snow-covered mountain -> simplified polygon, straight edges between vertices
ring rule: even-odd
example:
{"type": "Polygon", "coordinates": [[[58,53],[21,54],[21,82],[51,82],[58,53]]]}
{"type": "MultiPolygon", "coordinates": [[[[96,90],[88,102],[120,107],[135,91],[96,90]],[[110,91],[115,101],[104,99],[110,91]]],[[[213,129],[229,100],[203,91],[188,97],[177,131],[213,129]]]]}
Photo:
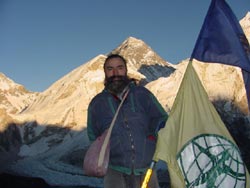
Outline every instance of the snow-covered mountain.
{"type": "MultiPolygon", "coordinates": [[[[2,137],[10,143],[17,142],[20,149],[15,147],[10,151],[15,160],[18,159],[12,166],[6,165],[2,166],[3,170],[12,173],[23,174],[21,175],[40,177],[46,180],[49,184],[56,185],[79,185],[84,184],[94,185],[91,182],[93,178],[82,177],[83,172],[81,166],[85,148],[89,145],[85,130],[86,126],[87,108],[90,101],[95,95],[103,89],[103,83],[104,79],[103,66],[106,55],[100,55],[87,62],[73,70],[53,84],[48,89],[41,93],[37,94],[36,98],[22,109],[19,113],[11,114],[14,129],[19,139],[16,141],[9,133],[9,127],[4,131],[2,137]],[[47,176],[51,173],[55,175],[47,176]]],[[[175,70],[173,65],[169,64],[161,58],[146,44],[142,41],[133,37],[129,37],[115,50],[124,55],[128,61],[128,75],[141,81],[141,84],[146,84],[163,76],[168,76],[175,70]],[[138,51],[138,53],[131,53],[134,51],[138,51]]],[[[2,148],[5,154],[9,152],[8,148],[2,148]]],[[[7,161],[3,154],[3,161],[7,161]]],[[[11,121],[7,121],[9,126],[11,121]]],[[[2,144],[7,144],[3,141],[2,144]]]]}
{"type": "MultiPolygon", "coordinates": [[[[0,162],[0,173],[5,172],[22,175],[30,177],[39,177],[43,179],[48,183],[52,185],[86,185],[98,187],[102,186],[102,180],[97,178],[89,177],[84,176],[82,165],[84,154],[89,143],[87,137],[85,127],[86,129],[87,108],[90,101],[95,95],[103,89],[103,82],[104,78],[103,67],[103,63],[105,59],[106,55],[99,55],[73,70],[57,81],[46,90],[40,93],[33,93],[26,90],[24,86],[17,84],[6,76],[0,73],[0,162]]],[[[244,142],[250,140],[249,116],[246,115],[247,107],[245,90],[242,79],[241,72],[239,68],[218,64],[211,64],[195,61],[194,66],[208,94],[210,100],[213,102],[225,123],[236,139],[249,165],[249,148],[244,142]],[[235,130],[236,125],[242,128],[235,130]]],[[[142,40],[131,37],[129,37],[120,45],[109,53],[118,53],[124,56],[128,62],[128,72],[129,76],[140,80],[140,83],[152,91],[163,105],[167,112],[170,112],[173,103],[188,62],[188,60],[184,60],[178,64],[174,65],[164,60],[146,44],[142,40]]],[[[240,22],[249,41],[250,35],[249,31],[250,25],[250,13],[248,13],[240,22]]]]}
{"type": "Polygon", "coordinates": [[[25,87],[21,85],[16,83],[12,80],[2,73],[0,73],[0,97],[1,101],[0,104],[0,108],[6,110],[7,113],[14,114],[18,113],[22,110],[28,105],[36,98],[37,94],[38,93],[29,92],[29,91],[25,89],[25,87]]]}

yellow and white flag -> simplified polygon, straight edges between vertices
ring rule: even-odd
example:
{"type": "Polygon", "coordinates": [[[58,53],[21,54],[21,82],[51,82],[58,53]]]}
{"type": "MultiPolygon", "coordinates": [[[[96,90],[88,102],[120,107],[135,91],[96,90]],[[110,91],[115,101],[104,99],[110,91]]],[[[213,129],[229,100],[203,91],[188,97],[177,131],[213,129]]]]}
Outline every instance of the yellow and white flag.
{"type": "Polygon", "coordinates": [[[249,188],[249,174],[243,161],[239,150],[236,144],[220,117],[213,105],[209,100],[208,96],[201,82],[190,61],[188,65],[174,103],[165,126],[159,131],[156,150],[153,160],[157,161],[160,160],[166,161],[170,175],[171,188],[215,188],[249,188]]]}

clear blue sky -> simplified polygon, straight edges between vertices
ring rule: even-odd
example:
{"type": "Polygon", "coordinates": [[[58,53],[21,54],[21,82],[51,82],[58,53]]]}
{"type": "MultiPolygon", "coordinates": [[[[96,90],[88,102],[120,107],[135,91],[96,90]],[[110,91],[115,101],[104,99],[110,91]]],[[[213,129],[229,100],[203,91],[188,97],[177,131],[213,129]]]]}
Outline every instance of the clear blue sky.
{"type": "MultiPolygon", "coordinates": [[[[144,41],[157,53],[164,59],[169,62],[175,64],[184,59],[190,57],[204,19],[210,4],[210,0],[0,0],[0,71],[16,82],[25,86],[28,90],[35,91],[43,91],[56,81],[76,68],[100,54],[106,54],[114,49],[130,36],[135,37],[144,41]]],[[[228,3],[239,20],[250,10],[250,0],[227,0],[228,3]]]]}

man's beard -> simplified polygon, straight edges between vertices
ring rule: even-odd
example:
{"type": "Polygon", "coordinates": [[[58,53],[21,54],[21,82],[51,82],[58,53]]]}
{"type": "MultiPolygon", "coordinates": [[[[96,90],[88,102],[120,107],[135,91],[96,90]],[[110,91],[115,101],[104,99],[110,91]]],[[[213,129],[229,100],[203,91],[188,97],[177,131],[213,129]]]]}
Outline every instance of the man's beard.
{"type": "Polygon", "coordinates": [[[112,93],[117,95],[121,93],[128,84],[129,84],[130,80],[128,76],[111,76],[113,77],[106,78],[105,81],[105,88],[112,93]]]}

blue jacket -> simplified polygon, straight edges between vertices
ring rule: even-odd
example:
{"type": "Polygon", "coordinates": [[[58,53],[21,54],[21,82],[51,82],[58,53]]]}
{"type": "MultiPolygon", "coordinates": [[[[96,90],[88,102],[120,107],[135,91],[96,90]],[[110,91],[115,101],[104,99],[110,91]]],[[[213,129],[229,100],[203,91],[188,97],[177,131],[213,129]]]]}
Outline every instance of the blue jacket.
{"type": "MultiPolygon", "coordinates": [[[[132,173],[138,175],[144,173],[151,163],[156,144],[156,138],[155,140],[157,126],[163,123],[167,120],[168,116],[167,114],[154,95],[149,90],[144,87],[133,84],[130,84],[130,91],[120,110],[111,134],[110,157],[109,167],[124,173],[128,174],[132,173]]],[[[108,128],[119,105],[120,100],[104,89],[104,90],[93,98],[88,109],[87,130],[90,141],[94,141],[104,130],[108,128]]]]}

